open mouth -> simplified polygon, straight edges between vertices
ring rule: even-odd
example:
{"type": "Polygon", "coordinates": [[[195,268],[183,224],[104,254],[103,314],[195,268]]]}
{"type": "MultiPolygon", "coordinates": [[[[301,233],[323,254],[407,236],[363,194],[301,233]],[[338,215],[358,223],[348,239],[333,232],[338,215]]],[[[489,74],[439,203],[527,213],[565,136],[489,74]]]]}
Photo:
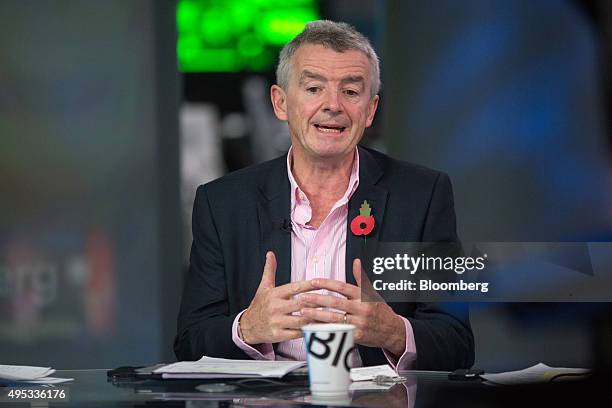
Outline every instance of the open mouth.
{"type": "Polygon", "coordinates": [[[315,128],[319,131],[324,133],[337,134],[341,133],[347,128],[342,126],[334,125],[330,125],[314,124],[315,128]]]}

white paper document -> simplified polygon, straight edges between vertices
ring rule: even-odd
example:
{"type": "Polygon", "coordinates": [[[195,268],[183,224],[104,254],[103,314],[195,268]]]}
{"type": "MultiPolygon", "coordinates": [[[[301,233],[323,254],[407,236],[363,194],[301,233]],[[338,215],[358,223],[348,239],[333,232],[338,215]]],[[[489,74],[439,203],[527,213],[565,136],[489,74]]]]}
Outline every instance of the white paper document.
{"type": "Polygon", "coordinates": [[[33,380],[27,381],[28,384],[41,384],[39,385],[48,384],[60,384],[72,381],[75,379],[71,378],[67,378],[47,377],[43,377],[33,380]]]}
{"type": "Polygon", "coordinates": [[[352,381],[363,381],[374,380],[378,376],[384,376],[394,378],[399,376],[389,365],[377,365],[379,366],[374,366],[354,368],[350,369],[350,377],[352,381]]]}
{"type": "Polygon", "coordinates": [[[522,370],[490,374],[483,374],[480,377],[492,383],[502,385],[513,385],[539,383],[580,377],[590,373],[590,369],[575,368],[551,367],[541,363],[522,370]]]}
{"type": "Polygon", "coordinates": [[[16,381],[21,381],[34,380],[43,377],[47,376],[55,372],[55,370],[48,367],[22,366],[10,365],[0,365],[0,378],[5,379],[16,381]]]}
{"type": "Polygon", "coordinates": [[[374,381],[356,381],[351,383],[349,387],[349,391],[362,391],[383,390],[387,390],[397,384],[393,384],[395,383],[378,384],[374,381]]]}
{"type": "Polygon", "coordinates": [[[13,382],[21,382],[35,384],[57,384],[70,381],[74,379],[49,377],[52,374],[56,371],[49,367],[24,366],[10,365],[0,365],[0,380],[7,380],[13,382]]]}
{"type": "Polygon", "coordinates": [[[255,360],[239,360],[216,358],[204,356],[200,360],[193,362],[179,362],[161,367],[153,371],[155,374],[162,374],[162,378],[189,379],[224,378],[250,378],[265,377],[280,378],[293,370],[305,365],[306,361],[277,361],[255,360]]]}

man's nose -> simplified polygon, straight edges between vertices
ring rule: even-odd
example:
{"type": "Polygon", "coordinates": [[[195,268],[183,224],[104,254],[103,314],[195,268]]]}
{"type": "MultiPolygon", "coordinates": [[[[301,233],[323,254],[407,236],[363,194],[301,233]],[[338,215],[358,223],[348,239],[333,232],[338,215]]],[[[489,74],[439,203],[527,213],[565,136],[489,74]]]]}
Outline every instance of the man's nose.
{"type": "Polygon", "coordinates": [[[331,91],[326,93],[325,98],[323,109],[324,111],[331,112],[337,112],[341,111],[341,107],[338,93],[334,91],[331,91]]]}

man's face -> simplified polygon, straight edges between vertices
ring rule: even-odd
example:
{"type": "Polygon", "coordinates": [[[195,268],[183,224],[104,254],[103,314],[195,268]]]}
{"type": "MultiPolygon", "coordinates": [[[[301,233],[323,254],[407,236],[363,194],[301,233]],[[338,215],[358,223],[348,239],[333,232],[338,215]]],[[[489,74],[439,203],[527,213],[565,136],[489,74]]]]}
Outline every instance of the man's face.
{"type": "Polygon", "coordinates": [[[340,159],[351,153],[362,137],[365,128],[371,126],[378,102],[378,96],[371,97],[371,66],[366,55],[359,51],[353,50],[340,53],[320,45],[307,44],[299,48],[293,56],[288,89],[284,90],[275,85],[271,91],[273,105],[276,115],[279,119],[288,121],[294,152],[304,157],[315,160],[340,159]]]}

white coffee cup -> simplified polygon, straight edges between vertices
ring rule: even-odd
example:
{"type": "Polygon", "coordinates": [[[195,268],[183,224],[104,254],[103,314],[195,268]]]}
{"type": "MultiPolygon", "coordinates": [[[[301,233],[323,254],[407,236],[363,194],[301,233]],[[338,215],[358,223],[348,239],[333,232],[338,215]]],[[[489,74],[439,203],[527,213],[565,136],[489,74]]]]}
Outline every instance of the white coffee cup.
{"type": "Polygon", "coordinates": [[[301,327],[304,333],[311,394],[326,397],[343,397],[347,395],[350,382],[350,370],[352,362],[354,347],[354,339],[353,334],[355,326],[348,324],[325,324],[312,324],[301,327]]]}

